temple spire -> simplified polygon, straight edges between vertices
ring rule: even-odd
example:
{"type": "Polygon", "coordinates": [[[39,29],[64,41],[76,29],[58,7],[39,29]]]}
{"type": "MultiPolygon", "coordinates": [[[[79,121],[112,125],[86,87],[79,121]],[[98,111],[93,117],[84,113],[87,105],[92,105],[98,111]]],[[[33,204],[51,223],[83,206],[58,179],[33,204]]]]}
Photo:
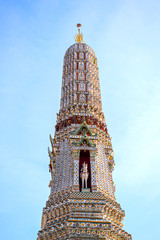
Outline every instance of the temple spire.
{"type": "Polygon", "coordinates": [[[79,24],[81,23],[77,24],[78,30],[78,32],[74,38],[76,42],[81,43],[83,42],[83,35],[80,31],[81,24],[79,24]]]}
{"type": "Polygon", "coordinates": [[[80,30],[81,24],[77,24],[78,32],[75,38],[76,42],[66,50],[64,57],[63,66],[60,108],[57,117],[54,138],[50,137],[51,147],[48,151],[50,160],[49,167],[51,178],[49,185],[50,189],[50,194],[45,207],[43,209],[41,230],[39,231],[37,240],[64,240],[68,239],[87,240],[93,239],[100,240],[104,239],[113,240],[132,240],[132,236],[123,230],[123,220],[125,213],[117,202],[115,196],[115,186],[112,176],[115,164],[111,140],[111,138],[108,132],[102,107],[101,95],[99,78],[98,63],[96,55],[92,48],[83,42],[83,36],[80,30]]]}

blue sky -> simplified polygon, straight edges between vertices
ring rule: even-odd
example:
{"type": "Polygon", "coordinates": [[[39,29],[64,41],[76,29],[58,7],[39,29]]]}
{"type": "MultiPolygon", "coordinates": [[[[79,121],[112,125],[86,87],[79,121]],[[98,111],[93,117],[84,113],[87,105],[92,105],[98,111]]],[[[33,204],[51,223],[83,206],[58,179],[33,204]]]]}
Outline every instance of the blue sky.
{"type": "Polygon", "coordinates": [[[48,185],[50,178],[48,170],[49,160],[47,150],[49,143],[49,134],[54,134],[54,128],[56,120],[56,114],[59,110],[63,59],[66,49],[74,43],[74,36],[77,30],[76,23],[81,23],[85,42],[93,48],[98,58],[103,106],[109,131],[112,138],[116,164],[114,174],[114,180],[116,184],[116,198],[126,212],[124,224],[124,229],[131,233],[134,240],[150,240],[159,238],[160,190],[160,162],[159,158],[160,134],[160,50],[160,0],[151,0],[122,0],[117,1],[105,0],[80,1],[72,0],[22,0],[0,0],[0,107],[1,111],[0,126],[0,184],[1,188],[0,209],[0,239],[7,240],[22,240],[36,239],[37,232],[40,228],[42,210],[49,195],[48,185]]]}

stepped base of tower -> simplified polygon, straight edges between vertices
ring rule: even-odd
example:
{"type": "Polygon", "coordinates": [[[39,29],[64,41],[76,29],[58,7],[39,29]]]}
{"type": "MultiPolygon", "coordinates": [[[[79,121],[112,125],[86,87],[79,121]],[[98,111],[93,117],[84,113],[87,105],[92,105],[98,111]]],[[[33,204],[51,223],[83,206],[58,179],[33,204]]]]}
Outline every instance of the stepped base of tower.
{"type": "Polygon", "coordinates": [[[63,192],[50,197],[46,204],[46,206],[43,210],[42,221],[42,230],[39,231],[37,240],[46,240],[55,239],[68,240],[66,239],[83,240],[81,239],[88,240],[90,239],[95,240],[109,240],[113,239],[122,240],[130,240],[132,239],[131,235],[124,231],[122,221],[124,216],[124,212],[116,201],[116,200],[99,192],[63,192]]]}

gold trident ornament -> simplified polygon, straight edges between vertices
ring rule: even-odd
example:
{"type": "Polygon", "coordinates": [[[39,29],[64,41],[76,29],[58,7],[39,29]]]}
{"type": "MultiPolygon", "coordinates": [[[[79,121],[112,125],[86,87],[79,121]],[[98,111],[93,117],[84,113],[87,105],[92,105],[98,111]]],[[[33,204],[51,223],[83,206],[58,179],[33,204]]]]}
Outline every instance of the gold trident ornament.
{"type": "Polygon", "coordinates": [[[74,37],[75,41],[79,43],[83,42],[83,35],[80,31],[81,24],[77,24],[78,30],[78,34],[74,37]]]}

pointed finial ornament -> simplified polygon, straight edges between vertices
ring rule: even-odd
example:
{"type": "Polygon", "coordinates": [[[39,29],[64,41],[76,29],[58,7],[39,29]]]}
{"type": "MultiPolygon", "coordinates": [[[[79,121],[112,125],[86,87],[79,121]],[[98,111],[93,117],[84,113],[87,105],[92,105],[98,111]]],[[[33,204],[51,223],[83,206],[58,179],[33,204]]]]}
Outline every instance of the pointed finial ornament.
{"type": "Polygon", "coordinates": [[[78,34],[76,34],[76,36],[74,38],[76,42],[81,43],[83,42],[83,35],[80,31],[81,24],[79,24],[81,23],[77,24],[78,30],[78,34]]]}

